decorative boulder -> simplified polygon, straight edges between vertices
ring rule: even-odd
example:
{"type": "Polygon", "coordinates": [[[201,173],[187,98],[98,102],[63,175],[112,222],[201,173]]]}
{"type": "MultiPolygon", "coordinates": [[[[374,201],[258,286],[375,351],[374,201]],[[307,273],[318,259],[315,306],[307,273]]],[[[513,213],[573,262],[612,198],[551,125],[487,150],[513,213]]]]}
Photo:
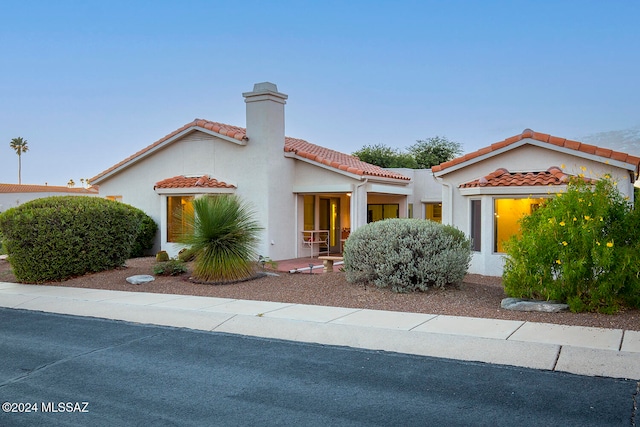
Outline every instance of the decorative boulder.
{"type": "Polygon", "coordinates": [[[551,313],[556,312],[567,311],[570,307],[566,304],[560,303],[556,301],[539,301],[516,298],[506,298],[501,301],[501,308],[517,311],[534,311],[551,313]]]}
{"type": "Polygon", "coordinates": [[[126,281],[131,284],[138,285],[144,284],[155,280],[153,276],[149,275],[135,275],[126,278],[126,281]]]}

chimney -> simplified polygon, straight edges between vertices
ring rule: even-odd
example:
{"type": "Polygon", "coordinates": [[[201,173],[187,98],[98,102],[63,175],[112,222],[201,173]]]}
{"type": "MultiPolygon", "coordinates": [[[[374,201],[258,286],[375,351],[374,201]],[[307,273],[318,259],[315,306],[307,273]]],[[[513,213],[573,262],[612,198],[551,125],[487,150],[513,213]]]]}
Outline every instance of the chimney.
{"type": "Polygon", "coordinates": [[[268,82],[264,82],[255,84],[252,92],[243,93],[246,105],[246,132],[249,140],[248,145],[258,145],[265,149],[276,146],[281,154],[284,146],[284,106],[288,97],[288,95],[278,92],[276,84],[268,82]]]}

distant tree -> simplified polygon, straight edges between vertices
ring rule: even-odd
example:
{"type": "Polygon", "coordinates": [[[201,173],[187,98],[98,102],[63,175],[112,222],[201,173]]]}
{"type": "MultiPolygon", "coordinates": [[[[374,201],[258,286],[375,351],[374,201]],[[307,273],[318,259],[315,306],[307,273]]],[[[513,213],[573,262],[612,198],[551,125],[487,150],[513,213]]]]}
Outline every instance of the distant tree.
{"type": "Polygon", "coordinates": [[[351,153],[356,157],[362,161],[385,168],[416,168],[417,165],[414,159],[410,154],[401,152],[398,150],[387,146],[383,144],[377,144],[375,145],[368,145],[359,150],[351,153]]]}
{"type": "Polygon", "coordinates": [[[10,143],[10,147],[15,150],[18,156],[19,160],[19,169],[18,174],[19,180],[19,184],[21,184],[21,157],[22,153],[27,152],[28,148],[27,141],[21,137],[17,137],[12,139],[10,143]]]}
{"type": "Polygon", "coordinates": [[[442,163],[453,159],[463,153],[461,144],[451,141],[445,137],[436,136],[422,140],[417,140],[416,144],[409,147],[408,151],[415,160],[417,164],[417,168],[431,168],[442,163]]]}
{"type": "Polygon", "coordinates": [[[400,168],[427,169],[446,161],[449,161],[463,153],[461,144],[449,140],[445,137],[436,136],[422,140],[417,140],[416,143],[406,149],[406,152],[389,147],[383,144],[372,145],[368,145],[357,151],[351,154],[363,161],[384,168],[400,168]]]}
{"type": "Polygon", "coordinates": [[[72,179],[70,179],[67,184],[67,186],[71,188],[75,186],[75,181],[72,179]]]}

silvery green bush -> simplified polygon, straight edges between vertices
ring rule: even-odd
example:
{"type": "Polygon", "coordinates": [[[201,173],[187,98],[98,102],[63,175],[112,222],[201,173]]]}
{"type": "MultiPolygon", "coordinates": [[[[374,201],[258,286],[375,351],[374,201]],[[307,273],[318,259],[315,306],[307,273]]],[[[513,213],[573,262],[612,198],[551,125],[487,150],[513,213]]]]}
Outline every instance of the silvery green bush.
{"type": "Polygon", "coordinates": [[[347,280],[352,283],[374,284],[380,288],[389,287],[396,292],[424,291],[431,287],[441,288],[447,286],[461,283],[468,269],[471,258],[471,241],[459,230],[454,227],[426,220],[416,219],[388,219],[371,223],[359,228],[353,232],[345,243],[344,252],[344,267],[347,280]]]}

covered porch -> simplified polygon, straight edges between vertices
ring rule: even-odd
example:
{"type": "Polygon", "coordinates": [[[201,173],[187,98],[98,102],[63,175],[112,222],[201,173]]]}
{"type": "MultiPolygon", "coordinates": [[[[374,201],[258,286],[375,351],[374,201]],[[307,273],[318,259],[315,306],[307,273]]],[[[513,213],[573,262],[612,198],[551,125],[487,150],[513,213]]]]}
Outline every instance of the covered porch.
{"type": "Polygon", "coordinates": [[[405,218],[410,216],[407,188],[403,186],[368,184],[362,185],[350,185],[342,191],[301,191],[296,194],[297,200],[296,249],[298,258],[314,259],[320,256],[337,255],[343,252],[344,244],[352,231],[367,223],[389,218],[405,218]]]}

